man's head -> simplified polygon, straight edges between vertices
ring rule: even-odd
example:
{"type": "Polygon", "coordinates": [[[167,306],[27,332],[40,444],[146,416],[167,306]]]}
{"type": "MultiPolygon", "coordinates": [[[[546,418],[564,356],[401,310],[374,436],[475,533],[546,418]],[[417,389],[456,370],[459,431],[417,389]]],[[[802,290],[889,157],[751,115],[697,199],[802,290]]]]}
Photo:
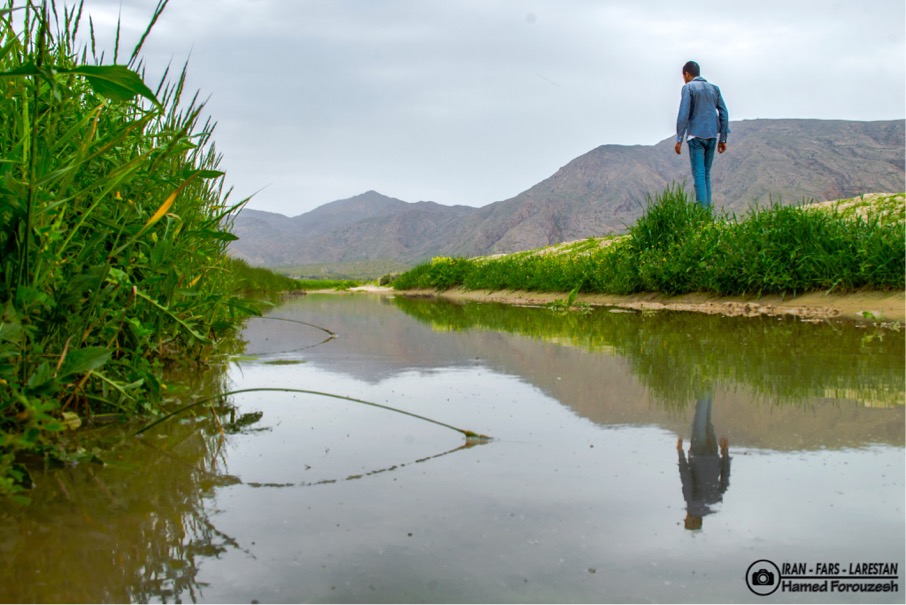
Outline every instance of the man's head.
{"type": "Polygon", "coordinates": [[[683,75],[684,81],[688,83],[693,79],[700,76],[700,66],[696,62],[692,61],[688,61],[683,67],[682,71],[683,75]]]}

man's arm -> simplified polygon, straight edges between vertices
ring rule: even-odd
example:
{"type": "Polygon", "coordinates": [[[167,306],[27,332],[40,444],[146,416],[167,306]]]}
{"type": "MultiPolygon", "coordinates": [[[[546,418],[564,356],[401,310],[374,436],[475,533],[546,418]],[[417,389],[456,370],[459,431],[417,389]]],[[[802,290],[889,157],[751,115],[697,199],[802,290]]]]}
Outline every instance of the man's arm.
{"type": "Polygon", "coordinates": [[[691,106],[691,95],[688,84],[683,86],[681,94],[681,102],[677,118],[676,135],[676,141],[675,150],[677,154],[681,154],[681,146],[685,136],[688,125],[691,106]]]}
{"type": "Polygon", "coordinates": [[[730,463],[731,459],[728,452],[728,440],[725,438],[721,438],[720,441],[721,469],[719,485],[720,487],[720,493],[723,494],[727,489],[729,485],[730,463]]]}
{"type": "Polygon", "coordinates": [[[719,122],[719,135],[718,152],[721,153],[725,152],[727,147],[727,141],[729,130],[729,122],[728,111],[719,88],[715,87],[717,94],[717,107],[719,122]]]}
{"type": "Polygon", "coordinates": [[[694,480],[691,467],[683,451],[682,439],[680,438],[677,442],[678,464],[684,498],[688,503],[692,500],[694,493],[694,480]]]}

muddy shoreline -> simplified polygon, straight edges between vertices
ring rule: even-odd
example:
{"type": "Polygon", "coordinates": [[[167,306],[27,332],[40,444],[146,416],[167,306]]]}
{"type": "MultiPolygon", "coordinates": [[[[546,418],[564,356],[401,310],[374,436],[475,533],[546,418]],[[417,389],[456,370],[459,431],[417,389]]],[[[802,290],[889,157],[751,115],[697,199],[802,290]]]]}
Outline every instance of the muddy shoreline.
{"type": "MultiPolygon", "coordinates": [[[[870,291],[841,294],[811,293],[794,297],[788,296],[737,297],[696,294],[669,296],[649,293],[625,296],[598,294],[578,294],[575,302],[595,306],[604,306],[637,311],[675,310],[734,316],[793,316],[809,321],[841,320],[863,323],[877,323],[881,322],[903,324],[906,320],[906,291],[899,290],[887,292],[870,291]]],[[[417,290],[397,291],[385,287],[365,286],[351,290],[395,294],[401,296],[433,296],[455,300],[466,300],[484,302],[496,302],[524,306],[542,306],[552,302],[566,300],[567,294],[518,291],[490,291],[454,289],[438,292],[434,290],[417,290]]]]}

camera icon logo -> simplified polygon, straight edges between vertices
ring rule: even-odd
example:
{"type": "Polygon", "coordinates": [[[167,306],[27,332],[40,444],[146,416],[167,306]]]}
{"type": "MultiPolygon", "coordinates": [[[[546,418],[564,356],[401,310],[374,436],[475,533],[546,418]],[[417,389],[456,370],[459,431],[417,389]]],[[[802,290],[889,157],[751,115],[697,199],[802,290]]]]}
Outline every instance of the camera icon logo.
{"type": "Polygon", "coordinates": [[[759,596],[767,596],[774,593],[780,586],[780,581],[782,578],[779,568],[770,560],[763,559],[753,562],[746,571],[746,583],[750,591],[759,596]]]}
{"type": "Polygon", "coordinates": [[[753,586],[772,586],[775,582],[775,577],[774,573],[770,572],[763,568],[754,572],[752,576],[751,582],[753,586]]]}

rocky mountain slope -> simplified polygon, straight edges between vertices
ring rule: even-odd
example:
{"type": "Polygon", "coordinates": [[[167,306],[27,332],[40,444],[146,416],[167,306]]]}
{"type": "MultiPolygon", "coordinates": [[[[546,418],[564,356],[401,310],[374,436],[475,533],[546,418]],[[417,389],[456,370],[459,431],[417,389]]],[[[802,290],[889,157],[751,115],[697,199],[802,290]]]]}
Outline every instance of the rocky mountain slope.
{"type": "MultiPolygon", "coordinates": [[[[231,244],[231,253],[256,265],[271,266],[326,264],[379,259],[413,264],[436,255],[478,255],[521,250],[623,230],[642,214],[647,194],[657,193],[672,183],[686,181],[691,189],[687,151],[675,156],[672,137],[652,146],[603,145],[571,161],[550,177],[515,197],[479,208],[441,205],[431,202],[409,203],[372,192],[328,204],[294,218],[246,209],[235,219],[234,232],[241,238],[231,244]]],[[[732,122],[728,153],[716,157],[711,176],[716,209],[741,213],[754,204],[776,200],[792,204],[805,198],[820,201],[855,196],[861,193],[904,190],[904,120],[865,122],[789,119],[732,122]]]]}

